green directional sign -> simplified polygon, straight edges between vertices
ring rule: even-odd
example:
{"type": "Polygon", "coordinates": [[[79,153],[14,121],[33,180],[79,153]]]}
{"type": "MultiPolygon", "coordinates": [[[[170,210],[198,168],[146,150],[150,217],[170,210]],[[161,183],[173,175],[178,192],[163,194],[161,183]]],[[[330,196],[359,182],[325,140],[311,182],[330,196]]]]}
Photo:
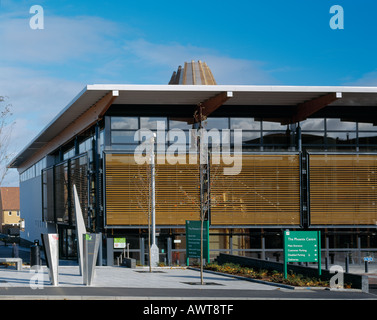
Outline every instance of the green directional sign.
{"type": "Polygon", "coordinates": [[[285,237],[284,241],[285,245],[285,251],[287,262],[318,262],[319,255],[318,248],[318,231],[285,231],[285,237]]]}
{"type": "MultiPolygon", "coordinates": [[[[186,250],[187,266],[188,264],[188,258],[200,258],[201,254],[201,221],[190,221],[186,220],[186,250]]],[[[204,220],[203,231],[203,258],[209,261],[209,247],[208,243],[209,227],[209,222],[204,220]]]]}
{"type": "Polygon", "coordinates": [[[320,235],[320,231],[293,231],[285,230],[284,233],[284,246],[285,268],[285,276],[286,274],[286,264],[289,262],[317,262],[319,269],[319,274],[321,274],[321,258],[320,235]]]}

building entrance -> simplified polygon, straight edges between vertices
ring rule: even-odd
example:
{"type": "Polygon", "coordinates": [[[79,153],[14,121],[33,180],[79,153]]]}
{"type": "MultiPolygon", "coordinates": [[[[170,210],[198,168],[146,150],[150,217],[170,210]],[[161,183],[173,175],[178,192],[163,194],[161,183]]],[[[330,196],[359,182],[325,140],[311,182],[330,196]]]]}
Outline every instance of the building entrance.
{"type": "Polygon", "coordinates": [[[59,259],[61,259],[72,260],[77,259],[77,242],[75,228],[63,225],[58,225],[59,243],[59,259]]]}

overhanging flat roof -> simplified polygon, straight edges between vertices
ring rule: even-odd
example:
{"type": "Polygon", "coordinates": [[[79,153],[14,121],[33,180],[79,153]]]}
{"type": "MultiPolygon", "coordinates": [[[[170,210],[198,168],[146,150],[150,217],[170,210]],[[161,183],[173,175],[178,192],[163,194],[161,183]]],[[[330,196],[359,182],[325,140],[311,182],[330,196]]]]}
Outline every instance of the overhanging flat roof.
{"type": "Polygon", "coordinates": [[[296,106],[305,106],[306,110],[320,104],[334,106],[367,107],[377,107],[377,87],[316,86],[249,86],[227,85],[107,85],[88,85],[16,156],[9,164],[8,168],[18,168],[41,148],[51,141],[64,129],[70,125],[102,99],[112,92],[117,98],[110,103],[114,105],[148,105],[152,106],[171,105],[195,106],[223,93],[229,93],[230,98],[223,103],[224,106],[265,106],[289,107],[296,106]]]}

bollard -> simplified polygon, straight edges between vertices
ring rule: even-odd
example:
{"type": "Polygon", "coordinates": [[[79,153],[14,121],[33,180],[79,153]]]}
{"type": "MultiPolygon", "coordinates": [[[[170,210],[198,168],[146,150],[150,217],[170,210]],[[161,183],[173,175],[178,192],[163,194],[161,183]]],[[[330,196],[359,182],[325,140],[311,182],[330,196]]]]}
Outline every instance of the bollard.
{"type": "Polygon", "coordinates": [[[39,269],[41,265],[40,250],[39,244],[39,240],[34,240],[34,244],[31,246],[30,255],[30,264],[31,268],[35,267],[35,269],[39,269]]]}
{"type": "Polygon", "coordinates": [[[364,261],[365,267],[365,273],[368,273],[368,261],[366,260],[364,261]]]}
{"type": "Polygon", "coordinates": [[[345,260],[345,272],[348,273],[349,271],[349,257],[347,253],[345,260]]]}
{"type": "Polygon", "coordinates": [[[12,248],[12,257],[15,258],[19,258],[19,251],[18,247],[16,243],[13,243],[12,248]]]}

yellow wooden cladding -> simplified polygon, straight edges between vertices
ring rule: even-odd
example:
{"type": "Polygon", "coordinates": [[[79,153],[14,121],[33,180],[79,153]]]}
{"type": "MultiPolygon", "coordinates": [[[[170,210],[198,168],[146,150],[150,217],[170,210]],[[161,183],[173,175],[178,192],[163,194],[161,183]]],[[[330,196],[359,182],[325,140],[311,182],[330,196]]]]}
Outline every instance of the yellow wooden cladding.
{"type": "Polygon", "coordinates": [[[242,160],[242,171],[237,175],[223,175],[223,171],[224,165],[211,165],[211,224],[218,225],[300,225],[300,189],[299,166],[299,155],[243,155],[242,160]]]}
{"type": "MultiPolygon", "coordinates": [[[[107,225],[147,225],[150,200],[150,165],[140,165],[135,163],[133,154],[106,154],[106,215],[107,225]]],[[[173,165],[169,164],[156,164],[155,176],[156,192],[156,225],[184,225],[186,220],[198,220],[200,211],[199,188],[199,169],[198,165],[182,164],[173,165]]]]}
{"type": "Polygon", "coordinates": [[[341,155],[310,155],[310,212],[311,224],[316,225],[375,225],[377,220],[377,155],[341,155]]]}

